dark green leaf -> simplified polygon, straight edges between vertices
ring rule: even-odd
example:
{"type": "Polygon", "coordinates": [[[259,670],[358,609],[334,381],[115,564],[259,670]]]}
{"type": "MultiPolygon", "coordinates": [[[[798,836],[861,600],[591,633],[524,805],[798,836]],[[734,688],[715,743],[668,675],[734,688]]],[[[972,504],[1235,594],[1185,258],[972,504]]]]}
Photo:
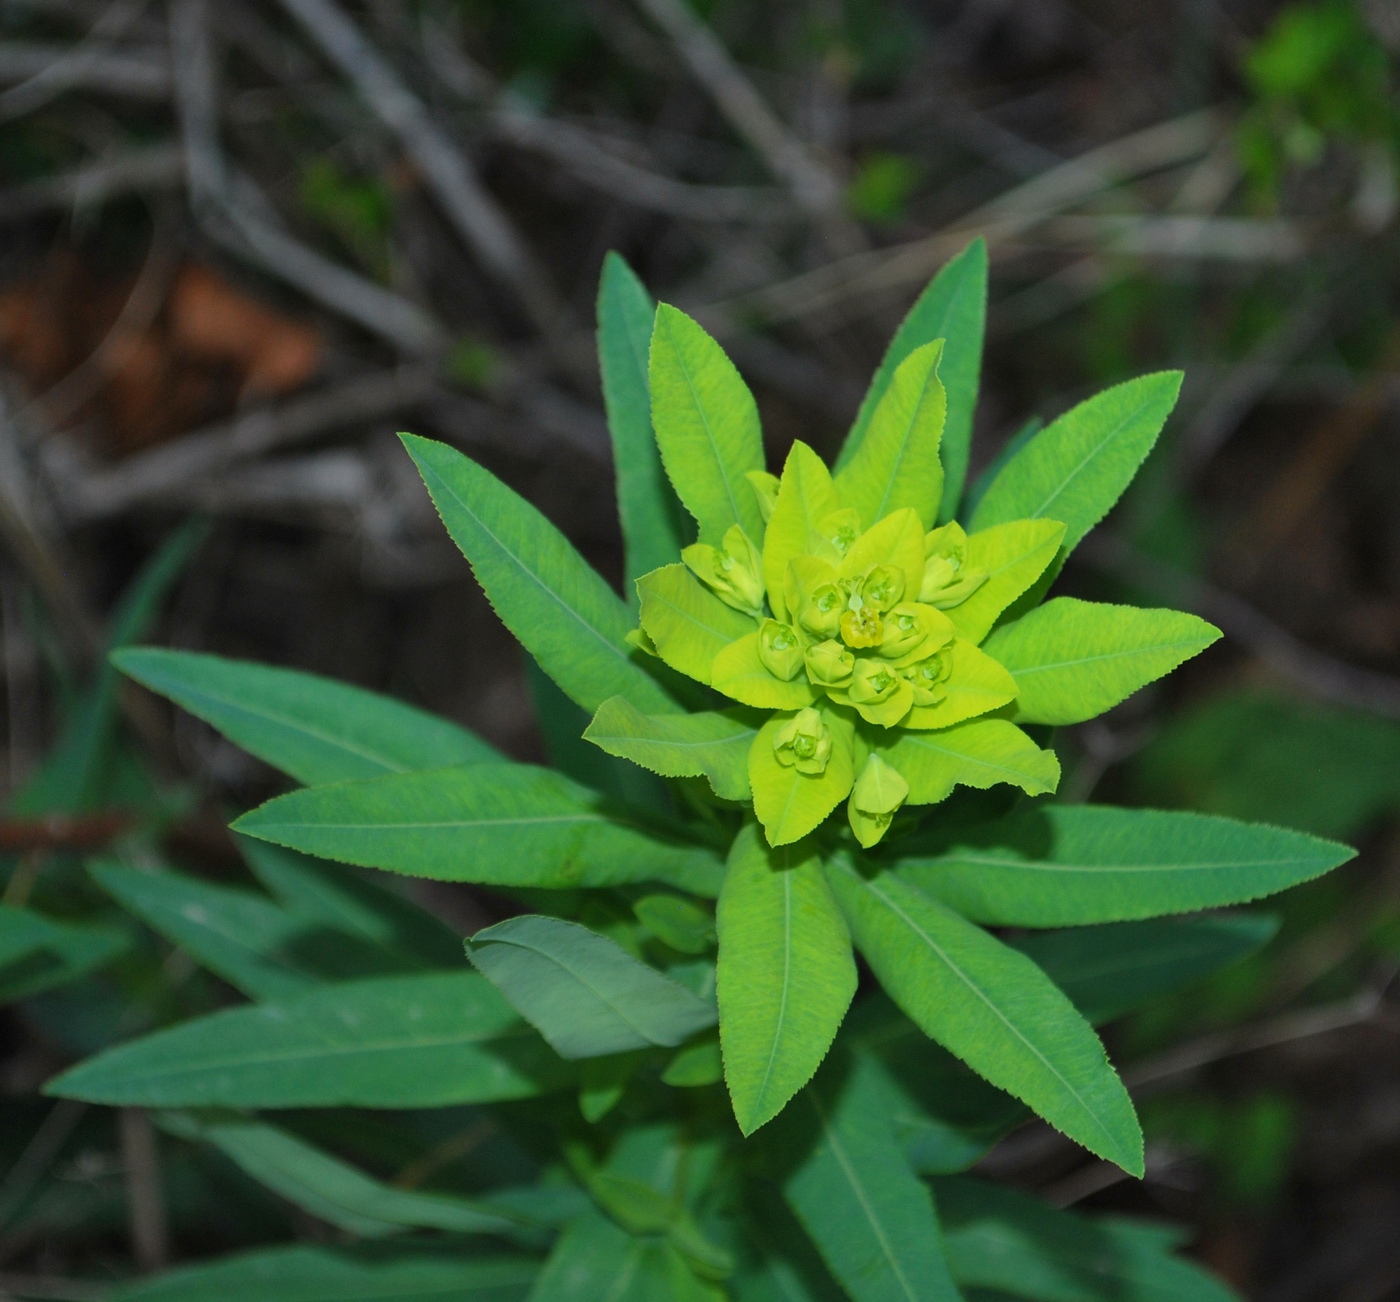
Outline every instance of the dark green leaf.
{"type": "Polygon", "coordinates": [[[714,1008],[659,972],[626,953],[618,944],[578,924],[536,914],[509,919],[477,933],[467,942],[470,959],[564,1058],[589,1058],[653,1046],[674,1047],[717,1021],[714,1008]]]}
{"type": "Polygon", "coordinates": [[[468,973],[373,979],[332,985],[287,999],[219,1012],[111,1049],[69,1070],[45,1087],[48,1093],[96,1102],[156,1107],[321,1107],[343,1105],[408,1108],[529,1097],[562,1084],[566,1077],[559,1060],[483,977],[468,973]]]}
{"type": "Polygon", "coordinates": [[[129,947],[129,939],[123,932],[103,927],[60,924],[30,909],[19,909],[0,905],[0,1003],[11,1002],[72,982],[116,957],[129,947]]]}
{"type": "Polygon", "coordinates": [[[138,648],[118,653],[112,659],[119,669],[153,691],[170,698],[229,737],[239,746],[302,783],[313,785],[458,764],[501,760],[499,753],[465,729],[393,699],[308,673],[214,656],[154,648],[138,648]]]}

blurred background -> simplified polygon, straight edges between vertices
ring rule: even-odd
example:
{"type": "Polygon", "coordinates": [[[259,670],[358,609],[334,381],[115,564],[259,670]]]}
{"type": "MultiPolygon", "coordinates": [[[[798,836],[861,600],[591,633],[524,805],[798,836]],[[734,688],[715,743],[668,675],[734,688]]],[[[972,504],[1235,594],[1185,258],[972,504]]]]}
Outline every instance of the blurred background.
{"type": "MultiPolygon", "coordinates": [[[[103,647],[131,637],[309,669],[394,694],[461,720],[519,759],[544,758],[527,668],[444,533],[393,434],[403,428],[450,441],[525,493],[615,583],[623,566],[593,348],[593,300],[604,252],[621,250],[655,294],[693,313],[724,342],[757,395],[774,467],[794,436],[834,455],[891,331],[935,269],[978,234],[991,246],[990,328],[970,483],[1028,426],[1121,379],[1163,367],[1186,369],[1183,401],[1131,495],[1072,561],[1063,591],[1195,610],[1225,630],[1220,645],[1099,721],[1060,733],[1064,800],[1130,801],[1266,820],[1350,841],[1362,854],[1336,874],[1268,903],[1282,927],[1262,953],[1109,1032],[1149,1131],[1148,1181],[1129,1187],[1051,1143],[1003,1144],[984,1167],[1067,1204],[1158,1214],[1190,1223],[1197,1253],[1253,1300],[1361,1302],[1400,1298],[1400,1020],[1390,987],[1400,961],[1400,290],[1400,7],[1395,0],[921,0],[178,0],[0,0],[0,624],[4,901],[82,915],[104,906],[50,869],[144,819],[173,863],[216,882],[247,877],[222,828],[229,815],[278,790],[276,776],[186,717],[118,687],[98,670],[103,647]],[[208,521],[161,601],[132,579],[189,516],[208,521]]],[[[43,994],[31,982],[0,1020],[0,1291],[27,1297],[92,1297],[64,1277],[129,1250],[122,1189],[144,1149],[93,1115],[53,1119],[35,1091],[64,1061],[227,997],[169,947],[148,947],[107,972],[43,994]]],[[[267,1237],[266,1211],[174,1163],[166,1172],[176,1253],[217,1251],[267,1237]]],[[[468,931],[491,905],[444,887],[433,903],[468,931]]],[[[154,1265],[173,1249],[135,1224],[136,1253],[154,1265]]]]}

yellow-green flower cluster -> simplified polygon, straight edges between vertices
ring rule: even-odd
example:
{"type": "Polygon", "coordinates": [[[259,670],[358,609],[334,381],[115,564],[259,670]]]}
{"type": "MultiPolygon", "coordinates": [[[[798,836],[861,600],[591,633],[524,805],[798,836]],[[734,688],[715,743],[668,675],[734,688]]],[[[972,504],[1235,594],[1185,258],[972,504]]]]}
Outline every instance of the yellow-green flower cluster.
{"type": "MultiPolygon", "coordinates": [[[[990,574],[971,555],[968,538],[957,522],[929,529],[913,506],[898,507],[869,522],[840,500],[839,486],[810,447],[795,443],[781,479],[763,473],[748,476],[766,524],[761,546],[734,523],[717,543],[698,543],[683,550],[683,566],[669,566],[643,577],[640,643],[672,665],[743,705],[778,713],[759,729],[749,755],[749,780],[757,813],[773,845],[796,840],[846,799],[849,823],[863,846],[878,842],[911,792],[893,743],[908,732],[935,732],[996,710],[1016,698],[1012,675],[975,645],[992,626],[984,608],[972,622],[959,623],[958,611],[983,591],[990,574]]],[[[1045,557],[1001,607],[1031,582],[1053,552],[1054,522],[1032,522],[1045,557]]]]}

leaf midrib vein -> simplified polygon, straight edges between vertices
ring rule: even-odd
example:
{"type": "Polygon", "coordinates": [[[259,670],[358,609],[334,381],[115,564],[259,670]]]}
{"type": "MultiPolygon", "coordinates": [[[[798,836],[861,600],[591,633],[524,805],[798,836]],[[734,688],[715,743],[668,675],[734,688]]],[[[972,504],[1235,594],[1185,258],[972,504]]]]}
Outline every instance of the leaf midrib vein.
{"type": "Polygon", "coordinates": [[[1139,418],[1144,410],[1151,405],[1151,400],[1144,400],[1128,414],[1124,416],[1100,442],[1095,445],[1042,503],[1028,514],[1028,518],[1042,518],[1054,502],[1061,496],[1092,461],[1131,424],[1139,418]]]}

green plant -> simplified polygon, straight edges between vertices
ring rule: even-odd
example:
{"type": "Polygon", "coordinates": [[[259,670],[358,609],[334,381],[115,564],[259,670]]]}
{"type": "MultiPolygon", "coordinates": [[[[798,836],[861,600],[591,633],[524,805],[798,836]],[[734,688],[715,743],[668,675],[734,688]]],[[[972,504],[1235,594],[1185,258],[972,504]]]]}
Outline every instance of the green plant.
{"type": "Polygon", "coordinates": [[[108,892],[254,1001],[147,1035],[79,1063],[48,1086],[58,1096],[157,1109],[171,1133],[218,1150],[279,1195],[374,1246],[276,1248],[188,1270],[124,1293],[126,1299],[412,1297],[768,1299],[1124,1298],[1229,1294],[1171,1251],[1175,1233],[1134,1221],[1074,1216],[962,1173],[1031,1111],[1132,1175],[1144,1170],[1135,1109],[1092,1027],[1248,954],[1272,934],[1269,919],[1197,913],[1257,898],[1329,871],[1352,852],[1305,834],[1195,814],[1058,804],[1048,729],[1092,718],[1210,644],[1217,631],[1190,615],[1044,597],[1069,552],[1115,503],[1152,447],[1176,397],[1177,375],[1149,376],[1111,389],[1025,437],[962,511],[985,306],[986,254],[979,242],[946,266],[910,312],[880,368],[833,474],[799,442],[777,478],[767,473],[754,401],[717,344],[675,308],[655,308],[620,258],[608,258],[599,299],[600,352],[634,605],[618,597],[541,515],[482,468],[443,444],[405,437],[441,515],[498,612],[542,670],[542,721],[564,771],[512,763],[462,728],[361,690],[281,669],[153,648],[117,652],[117,665],[302,784],[234,823],[264,895],[109,864],[94,871],[108,892]],[[481,930],[461,949],[438,922],[380,885],[327,861],[490,886],[531,910],[481,930]],[[523,1155],[424,1191],[403,1172],[435,1169],[432,1117],[508,1132],[523,1155]],[[317,1128],[303,1109],[379,1109],[409,1163],[391,1183],[352,1161],[363,1119],[317,1128]],[[857,950],[876,978],[858,998],[857,950]]]}

